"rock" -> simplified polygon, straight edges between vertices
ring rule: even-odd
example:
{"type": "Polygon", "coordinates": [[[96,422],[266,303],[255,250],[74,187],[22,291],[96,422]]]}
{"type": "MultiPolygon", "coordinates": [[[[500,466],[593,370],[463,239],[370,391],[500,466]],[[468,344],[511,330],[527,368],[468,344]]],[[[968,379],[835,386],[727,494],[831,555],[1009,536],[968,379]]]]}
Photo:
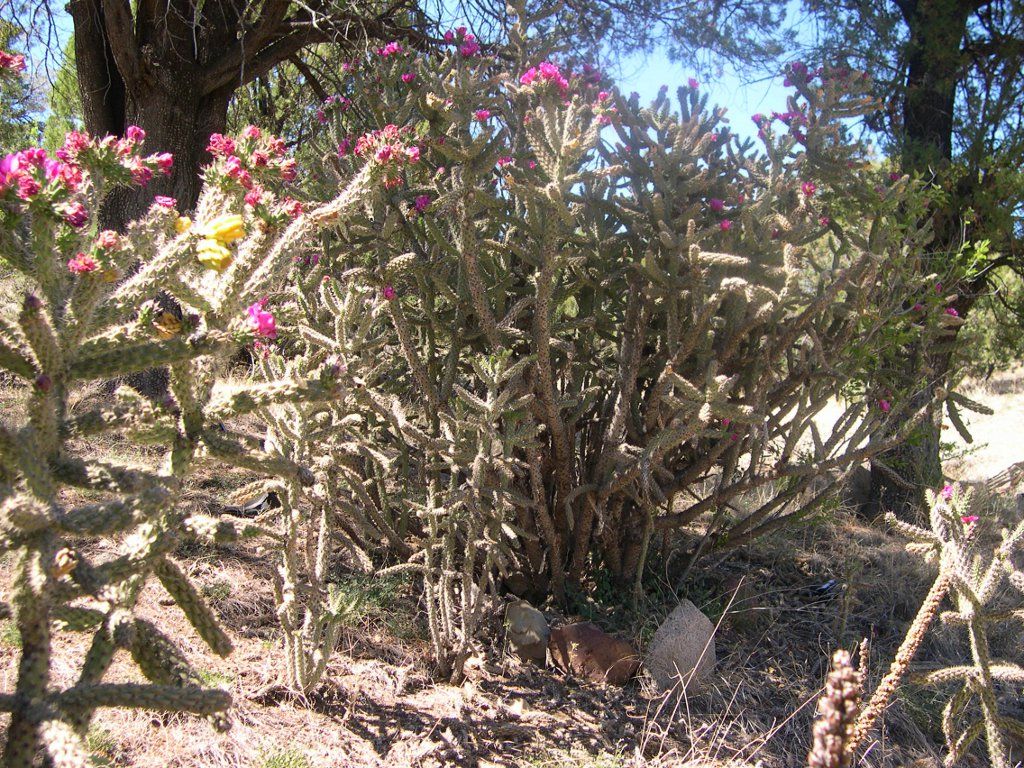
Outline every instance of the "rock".
{"type": "Polygon", "coordinates": [[[734,574],[725,579],[721,587],[723,593],[720,599],[723,605],[728,606],[723,619],[734,629],[744,633],[759,631],[771,616],[771,611],[762,604],[761,594],[754,586],[754,580],[748,575],[734,574]]]}
{"type": "Polygon", "coordinates": [[[631,644],[608,634],[591,622],[581,622],[558,627],[551,632],[548,647],[554,662],[563,670],[595,682],[617,685],[624,685],[635,675],[639,667],[639,655],[631,644]]]}
{"type": "Polygon", "coordinates": [[[547,621],[542,613],[525,600],[518,600],[508,605],[506,612],[506,630],[508,639],[516,655],[525,660],[532,661],[542,666],[546,664],[546,654],[550,632],[547,621]]]}
{"type": "Polygon", "coordinates": [[[867,508],[871,501],[871,489],[872,481],[870,469],[865,465],[859,465],[850,469],[842,485],[840,500],[843,506],[852,510],[857,514],[863,516],[867,515],[867,508]]]}
{"type": "Polygon", "coordinates": [[[701,683],[708,676],[715,664],[714,625],[691,601],[683,599],[656,631],[649,645],[645,665],[659,687],[665,691],[681,686],[690,693],[699,689],[701,683]]]}

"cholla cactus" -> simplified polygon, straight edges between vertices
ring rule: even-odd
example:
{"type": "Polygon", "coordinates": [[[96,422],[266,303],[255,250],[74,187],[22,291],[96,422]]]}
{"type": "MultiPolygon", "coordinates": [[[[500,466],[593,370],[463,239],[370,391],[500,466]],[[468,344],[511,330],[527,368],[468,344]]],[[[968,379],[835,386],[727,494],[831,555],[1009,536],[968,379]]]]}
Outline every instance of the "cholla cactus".
{"type": "Polygon", "coordinates": [[[317,247],[319,260],[297,264],[291,310],[299,345],[280,352],[320,360],[335,354],[358,386],[328,419],[338,437],[319,431],[323,466],[345,445],[344,481],[331,487],[349,551],[370,555],[375,565],[416,570],[425,579],[430,627],[437,653],[456,677],[487,595],[501,578],[560,596],[581,585],[596,560],[628,591],[639,586],[652,539],[702,519],[704,531],[689,555],[735,546],[802,518],[828,498],[828,487],[811,490],[814,479],[895,445],[927,415],[905,394],[868,390],[879,357],[939,331],[939,319],[908,310],[914,295],[924,290],[915,262],[930,234],[899,214],[912,191],[906,179],[884,182],[844,138],[838,121],[866,107],[853,77],[800,78],[787,113],[760,120],[766,154],[741,147],[695,87],[680,89],[676,113],[664,93],[650,109],[620,95],[598,72],[554,64],[525,32],[534,20],[523,14],[500,61],[458,44],[447,56],[417,56],[392,48],[347,67],[325,114],[337,147],[330,162],[346,177],[367,162],[376,193],[317,247]],[[848,409],[829,434],[822,434],[814,419],[838,388],[848,396],[848,409]],[[737,514],[732,500],[757,489],[763,492],[761,505],[737,514]],[[853,225],[829,220],[838,203],[853,225]]]}
{"type": "MultiPolygon", "coordinates": [[[[851,756],[847,746],[852,740],[855,724],[860,713],[861,697],[863,693],[863,670],[855,668],[847,651],[838,649],[833,656],[832,667],[818,705],[818,719],[813,728],[813,744],[808,757],[807,768],[850,768],[851,756]]],[[[864,652],[860,657],[863,664],[864,652]]]]}
{"type": "Polygon", "coordinates": [[[6,596],[23,644],[16,688],[0,704],[12,716],[2,763],[13,768],[29,768],[44,751],[55,766],[85,766],[88,760],[82,738],[96,707],[136,707],[206,714],[220,727],[231,697],[223,690],[206,690],[180,650],[154,624],[133,615],[139,593],[151,575],[157,578],[211,649],[223,656],[232,645],[208,607],[170,556],[182,535],[221,541],[251,532],[248,525],[187,514],[177,503],[183,482],[203,462],[218,460],[245,467],[267,468],[300,484],[309,471],[287,458],[268,455],[223,424],[227,419],[277,402],[330,399],[344,390],[339,368],[329,363],[280,382],[223,386],[226,364],[240,345],[276,331],[258,299],[278,285],[303,240],[349,208],[367,189],[359,175],[338,197],[305,215],[291,203],[270,195],[245,208],[246,165],[258,150],[272,155],[254,166],[287,179],[291,163],[251,134],[207,170],[207,185],[194,222],[178,216],[173,199],[157,198],[150,212],[122,233],[95,232],[91,224],[105,192],[116,184],[141,183],[170,166],[170,156],[139,156],[143,132],[133,128],[120,140],[71,134],[55,159],[34,148],[0,161],[0,253],[32,286],[19,307],[5,308],[0,316],[0,367],[21,381],[25,417],[7,417],[0,429],[0,547],[15,554],[17,565],[6,596]],[[170,368],[170,396],[154,403],[125,388],[92,409],[72,413],[68,395],[81,382],[108,380],[155,366],[170,368]],[[53,630],[87,632],[93,637],[77,683],[61,691],[50,678],[53,630]],[[112,431],[165,450],[151,466],[133,466],[82,448],[98,435],[112,431]],[[127,649],[150,684],[107,683],[103,680],[117,649],[127,649]],[[150,299],[162,290],[175,296],[183,316],[160,311],[150,299]],[[114,555],[93,555],[85,542],[99,538],[114,555]],[[90,501],[75,499],[74,492],[88,492],[90,501]]]}
{"type": "Polygon", "coordinates": [[[1019,607],[1019,594],[1024,592],[1024,573],[1014,566],[1013,555],[1024,547],[1024,518],[1011,531],[1003,529],[999,546],[992,552],[980,552],[978,527],[985,523],[970,511],[971,489],[947,485],[938,493],[928,491],[931,531],[892,518],[891,523],[912,541],[907,549],[939,564],[940,571],[937,582],[946,583],[956,609],[941,612],[940,619],[944,624],[965,629],[969,640],[970,663],[936,670],[918,676],[916,681],[928,685],[957,685],[943,712],[943,728],[948,748],[947,765],[954,765],[983,733],[994,768],[1010,768],[1006,734],[1024,736],[1024,722],[999,711],[997,685],[1020,686],[1024,681],[1024,668],[1011,661],[992,658],[989,648],[989,627],[997,622],[1021,622],[1022,610],[1006,607],[1005,600],[1008,590],[1017,596],[1015,603],[1019,607]]]}

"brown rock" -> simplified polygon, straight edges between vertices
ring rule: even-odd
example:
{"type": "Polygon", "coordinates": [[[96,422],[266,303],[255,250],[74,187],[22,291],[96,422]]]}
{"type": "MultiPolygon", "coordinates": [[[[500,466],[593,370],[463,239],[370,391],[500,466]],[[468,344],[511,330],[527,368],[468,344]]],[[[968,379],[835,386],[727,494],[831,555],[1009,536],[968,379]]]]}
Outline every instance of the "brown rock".
{"type": "Polygon", "coordinates": [[[771,618],[771,610],[763,604],[762,595],[758,588],[754,586],[756,578],[747,575],[735,574],[726,578],[721,587],[722,591],[721,600],[727,608],[723,618],[731,627],[741,632],[753,632],[762,630],[771,618]]]}
{"type": "Polygon", "coordinates": [[[624,685],[635,675],[639,667],[639,654],[629,643],[608,634],[591,622],[582,622],[559,627],[551,631],[548,648],[554,662],[563,670],[595,682],[617,685],[624,685]]]}

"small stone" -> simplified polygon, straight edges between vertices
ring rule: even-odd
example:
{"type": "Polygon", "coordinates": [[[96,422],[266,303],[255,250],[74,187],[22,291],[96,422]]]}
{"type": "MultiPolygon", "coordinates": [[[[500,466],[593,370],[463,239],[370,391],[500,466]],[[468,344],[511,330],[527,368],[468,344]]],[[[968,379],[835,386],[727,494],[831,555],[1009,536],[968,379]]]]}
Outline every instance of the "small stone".
{"type": "Polygon", "coordinates": [[[509,641],[518,658],[544,666],[550,632],[547,621],[542,613],[525,600],[519,600],[509,604],[506,613],[506,630],[509,641]]]}
{"type": "Polygon", "coordinates": [[[759,632],[771,617],[771,610],[763,604],[760,593],[753,585],[755,581],[748,576],[735,574],[725,579],[721,587],[722,591],[721,600],[726,607],[724,619],[734,629],[741,632],[759,632]]]}
{"type": "Polygon", "coordinates": [[[558,627],[552,631],[548,646],[554,661],[563,671],[570,672],[595,682],[616,685],[625,685],[636,673],[639,667],[639,655],[630,643],[607,634],[590,621],[558,627]]]}
{"type": "Polygon", "coordinates": [[[842,484],[840,499],[842,505],[852,510],[858,515],[863,517],[868,515],[868,510],[871,500],[871,487],[872,481],[870,469],[862,464],[851,468],[842,484]]]}
{"type": "Polygon", "coordinates": [[[659,687],[666,691],[677,687],[682,683],[683,690],[695,692],[714,667],[716,659],[713,624],[691,601],[683,599],[656,631],[649,645],[645,665],[659,687]]]}

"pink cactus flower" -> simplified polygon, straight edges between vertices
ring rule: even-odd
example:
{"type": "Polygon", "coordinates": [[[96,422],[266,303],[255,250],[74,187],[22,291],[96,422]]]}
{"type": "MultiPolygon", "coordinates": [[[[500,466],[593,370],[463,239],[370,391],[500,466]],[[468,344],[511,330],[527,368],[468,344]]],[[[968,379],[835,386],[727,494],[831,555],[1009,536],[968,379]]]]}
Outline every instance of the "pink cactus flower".
{"type": "Polygon", "coordinates": [[[801,190],[806,197],[813,197],[817,189],[816,184],[812,181],[804,181],[801,186],[801,190]]]}
{"type": "Polygon", "coordinates": [[[71,226],[75,228],[79,228],[83,226],[87,223],[89,217],[86,208],[79,202],[75,201],[67,205],[63,213],[64,220],[71,226]]]}
{"type": "Polygon", "coordinates": [[[422,214],[429,206],[431,202],[431,196],[424,194],[416,197],[414,201],[414,208],[416,212],[422,214]]]}
{"type": "Polygon", "coordinates": [[[952,498],[954,491],[953,485],[946,483],[941,490],[940,493],[941,498],[948,501],[952,498]]]}
{"type": "Polygon", "coordinates": [[[406,72],[401,75],[402,82],[406,84],[410,84],[414,81],[416,76],[415,73],[410,72],[406,72]]]}
{"type": "Polygon", "coordinates": [[[99,247],[105,250],[110,250],[118,248],[120,244],[120,239],[118,233],[112,230],[103,230],[97,235],[96,244],[99,247]]]}
{"type": "Polygon", "coordinates": [[[725,232],[731,230],[733,222],[729,219],[725,219],[720,222],[719,226],[721,231],[725,232]]]}
{"type": "Polygon", "coordinates": [[[878,402],[879,409],[884,413],[890,413],[892,405],[890,401],[886,399],[879,399],[878,402]]]}
{"type": "Polygon", "coordinates": [[[146,136],[146,132],[138,126],[130,125],[125,129],[125,136],[130,142],[139,143],[143,142],[146,136]]]}
{"type": "Polygon", "coordinates": [[[945,311],[946,314],[950,316],[955,318],[959,317],[959,313],[956,309],[952,307],[948,307],[945,311]]]}
{"type": "Polygon", "coordinates": [[[252,189],[248,190],[245,195],[244,200],[245,204],[251,207],[255,207],[261,203],[264,190],[260,185],[254,185],[252,189]]]}
{"type": "Polygon", "coordinates": [[[304,208],[301,201],[286,196],[282,201],[282,210],[291,218],[296,218],[304,212],[304,208]]]}
{"type": "Polygon", "coordinates": [[[92,272],[98,269],[99,265],[96,259],[89,255],[79,252],[74,257],[69,260],[67,265],[70,272],[74,274],[84,274],[92,272]]]}
{"type": "Polygon", "coordinates": [[[720,212],[724,210],[725,205],[724,200],[717,198],[711,198],[708,204],[712,211],[716,212],[720,212]]]}
{"type": "Polygon", "coordinates": [[[152,156],[157,165],[158,170],[165,174],[169,174],[173,167],[173,154],[165,152],[163,153],[158,153],[152,156]]]}
{"type": "Polygon", "coordinates": [[[968,526],[972,525],[978,521],[979,517],[976,515],[964,515],[960,517],[964,524],[968,526]]]}
{"type": "Polygon", "coordinates": [[[16,72],[24,71],[26,67],[26,63],[24,55],[20,54],[12,54],[0,49],[0,69],[16,72]]]}
{"type": "Polygon", "coordinates": [[[168,209],[172,209],[176,207],[176,199],[168,196],[156,195],[154,198],[154,204],[160,207],[168,209]]]}
{"type": "Polygon", "coordinates": [[[699,87],[699,83],[697,79],[691,77],[688,80],[688,87],[693,90],[697,90],[699,87]]]}
{"type": "Polygon", "coordinates": [[[234,140],[219,133],[213,133],[210,137],[206,151],[215,156],[229,156],[234,154],[235,150],[235,144],[234,140]]]}
{"type": "Polygon", "coordinates": [[[476,56],[480,52],[481,48],[474,35],[470,34],[465,35],[462,43],[459,47],[459,52],[462,57],[469,58],[476,56]]]}
{"type": "Polygon", "coordinates": [[[385,300],[390,301],[394,300],[397,296],[396,290],[390,285],[386,285],[383,289],[382,294],[385,300]]]}
{"type": "Polygon", "coordinates": [[[489,119],[491,115],[490,111],[486,109],[481,109],[474,112],[474,118],[479,122],[483,122],[489,119]]]}
{"type": "Polygon", "coordinates": [[[276,321],[272,313],[264,310],[266,300],[262,299],[249,306],[247,309],[250,326],[258,336],[272,339],[277,338],[276,321]]]}

